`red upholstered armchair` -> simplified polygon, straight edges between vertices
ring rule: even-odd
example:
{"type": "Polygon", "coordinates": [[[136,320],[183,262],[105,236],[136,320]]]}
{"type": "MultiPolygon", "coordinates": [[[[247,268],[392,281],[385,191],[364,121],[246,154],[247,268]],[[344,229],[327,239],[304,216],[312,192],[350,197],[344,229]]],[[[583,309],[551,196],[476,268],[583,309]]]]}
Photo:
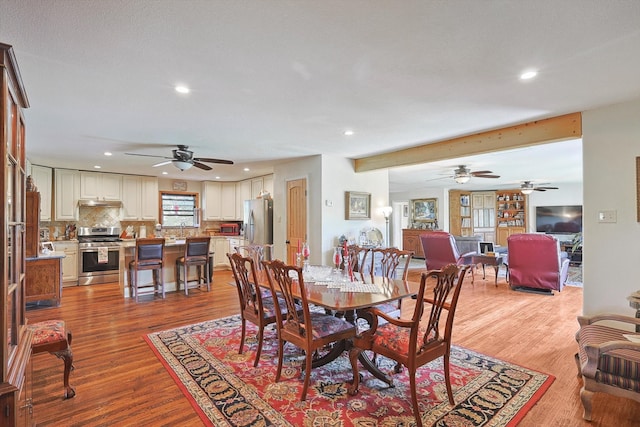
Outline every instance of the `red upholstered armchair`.
{"type": "Polygon", "coordinates": [[[529,234],[525,233],[508,236],[508,259],[509,283],[512,289],[531,290],[550,293],[554,290],[561,291],[567,278],[569,258],[562,258],[558,240],[552,236],[541,234],[529,234]]]}
{"type": "Polygon", "coordinates": [[[450,233],[442,231],[434,231],[421,234],[420,237],[424,253],[426,266],[428,270],[438,270],[449,264],[464,265],[472,265],[472,255],[477,253],[475,251],[462,254],[459,253],[454,237],[450,233]]]}

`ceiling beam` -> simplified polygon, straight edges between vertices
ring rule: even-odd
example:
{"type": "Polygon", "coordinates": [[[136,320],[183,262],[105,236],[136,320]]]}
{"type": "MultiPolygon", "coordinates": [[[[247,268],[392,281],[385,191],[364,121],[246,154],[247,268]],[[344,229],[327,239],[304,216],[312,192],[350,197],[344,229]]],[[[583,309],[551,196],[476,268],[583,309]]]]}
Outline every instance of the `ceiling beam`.
{"type": "Polygon", "coordinates": [[[465,156],[482,154],[577,138],[582,136],[581,112],[569,114],[479,133],[381,154],[355,159],[355,172],[361,172],[399,166],[404,166],[458,158],[465,156]]]}

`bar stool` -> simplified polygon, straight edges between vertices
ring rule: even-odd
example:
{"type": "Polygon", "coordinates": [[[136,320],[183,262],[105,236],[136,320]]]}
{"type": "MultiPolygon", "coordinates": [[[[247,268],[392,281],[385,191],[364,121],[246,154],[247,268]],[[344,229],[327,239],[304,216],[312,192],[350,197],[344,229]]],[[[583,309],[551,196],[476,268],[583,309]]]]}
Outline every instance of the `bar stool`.
{"type": "Polygon", "coordinates": [[[137,303],[140,289],[151,285],[144,285],[140,286],[138,282],[138,273],[142,270],[152,270],[153,282],[153,289],[152,294],[161,293],[163,300],[165,297],[165,291],[163,275],[163,266],[165,238],[136,238],[135,257],[129,264],[129,282],[131,286],[131,291],[137,303]]]}
{"type": "Polygon", "coordinates": [[[209,251],[210,237],[187,237],[185,241],[185,251],[183,256],[176,259],[176,269],[175,273],[177,290],[180,290],[181,272],[183,279],[185,295],[188,295],[189,285],[188,272],[189,266],[197,266],[197,284],[190,288],[198,288],[204,283],[210,292],[210,270],[209,266],[210,260],[209,251]]]}

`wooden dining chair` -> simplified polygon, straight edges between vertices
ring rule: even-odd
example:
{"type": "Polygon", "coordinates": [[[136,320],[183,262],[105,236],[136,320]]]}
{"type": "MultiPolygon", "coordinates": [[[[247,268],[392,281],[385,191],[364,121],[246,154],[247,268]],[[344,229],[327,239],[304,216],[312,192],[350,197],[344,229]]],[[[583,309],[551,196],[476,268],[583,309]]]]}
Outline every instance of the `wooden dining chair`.
{"type": "Polygon", "coordinates": [[[144,287],[153,287],[149,293],[156,294],[161,294],[162,298],[165,299],[165,290],[163,274],[165,241],[165,238],[137,238],[136,242],[134,259],[129,262],[129,281],[132,293],[135,297],[135,301],[138,302],[138,298],[141,293],[140,289],[144,287]],[[152,285],[138,283],[138,273],[143,270],[152,270],[152,285]]]}
{"type": "Polygon", "coordinates": [[[246,257],[246,256],[250,257],[254,260],[254,264],[257,270],[262,270],[263,268],[262,261],[266,260],[268,261],[272,260],[273,244],[252,244],[239,246],[234,247],[235,252],[236,252],[246,257]]]}
{"type": "MultiPolygon", "coordinates": [[[[390,279],[398,279],[407,280],[409,265],[413,256],[413,251],[407,251],[393,248],[377,248],[371,249],[368,263],[371,264],[367,267],[372,281],[375,276],[381,276],[390,279]]],[[[394,301],[396,302],[381,305],[376,308],[395,317],[400,317],[401,311],[401,300],[394,301]]]]}
{"type": "Polygon", "coordinates": [[[449,403],[454,406],[453,395],[450,378],[449,365],[452,329],[455,310],[464,276],[469,267],[450,264],[439,270],[433,270],[422,273],[420,285],[414,310],[411,319],[397,319],[373,307],[364,310],[371,322],[371,328],[363,332],[353,340],[353,345],[349,355],[353,371],[353,382],[349,389],[351,396],[358,393],[360,378],[358,367],[358,358],[363,350],[369,350],[398,362],[407,367],[409,377],[412,406],[418,427],[422,426],[417,397],[416,380],[416,370],[425,364],[442,356],[444,360],[444,374],[449,403]],[[432,298],[424,298],[428,279],[435,279],[432,298]],[[440,320],[443,309],[447,311],[446,322],[443,335],[440,331],[440,320]],[[428,317],[422,318],[426,312],[428,317]],[[430,310],[425,304],[430,304],[430,310]]]}
{"type": "Polygon", "coordinates": [[[361,280],[364,281],[365,276],[369,275],[369,266],[368,262],[369,258],[368,255],[371,249],[354,244],[347,246],[347,253],[346,257],[343,256],[341,267],[343,270],[347,268],[347,262],[350,261],[354,275],[361,280]]]}
{"type": "Polygon", "coordinates": [[[264,330],[267,325],[276,323],[277,318],[276,313],[276,309],[286,310],[286,306],[276,305],[270,291],[268,295],[264,295],[259,285],[255,263],[253,257],[244,257],[237,253],[231,254],[227,253],[236,284],[240,304],[241,324],[241,336],[239,354],[242,354],[245,341],[246,329],[246,321],[249,321],[258,327],[258,333],[257,338],[258,346],[254,363],[254,368],[258,364],[261,354],[264,336],[264,330]]]}
{"type": "Polygon", "coordinates": [[[275,382],[279,381],[282,371],[284,347],[285,342],[289,342],[305,351],[304,382],[300,397],[301,402],[305,400],[310,380],[313,356],[316,351],[333,343],[342,342],[355,336],[357,328],[352,324],[342,319],[329,314],[310,311],[301,267],[287,265],[278,259],[273,261],[262,261],[267,273],[268,279],[276,306],[276,322],[279,333],[278,367],[275,382]],[[281,296],[286,306],[286,310],[281,310],[277,295],[281,296]],[[300,304],[302,310],[298,311],[296,304],[300,304]],[[294,291],[299,288],[299,294],[294,291]]]}

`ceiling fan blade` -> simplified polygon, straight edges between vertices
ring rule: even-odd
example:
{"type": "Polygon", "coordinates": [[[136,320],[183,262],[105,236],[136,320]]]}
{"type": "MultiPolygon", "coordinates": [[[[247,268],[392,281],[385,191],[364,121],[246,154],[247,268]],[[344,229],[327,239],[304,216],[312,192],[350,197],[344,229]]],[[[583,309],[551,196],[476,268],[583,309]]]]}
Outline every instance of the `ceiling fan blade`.
{"type": "Polygon", "coordinates": [[[540,187],[536,187],[536,189],[552,190],[556,190],[560,188],[556,187],[542,186],[540,187]]]}
{"type": "Polygon", "coordinates": [[[157,167],[166,165],[172,163],[173,160],[168,160],[164,161],[157,163],[151,166],[153,167],[157,167]]]}
{"type": "Polygon", "coordinates": [[[170,157],[156,155],[152,155],[135,153],[123,153],[126,155],[140,156],[149,157],[160,158],[169,159],[173,159],[170,157]]]}
{"type": "Polygon", "coordinates": [[[500,176],[498,175],[489,175],[483,174],[479,175],[475,175],[471,174],[475,177],[480,178],[500,178],[500,176]]]}
{"type": "Polygon", "coordinates": [[[541,191],[542,192],[546,191],[546,189],[538,187],[537,188],[533,188],[533,190],[537,191],[541,191]]]}
{"type": "Polygon", "coordinates": [[[203,163],[197,162],[199,161],[194,160],[193,163],[194,166],[203,170],[210,170],[213,169],[209,166],[203,163]]]}
{"type": "Polygon", "coordinates": [[[483,170],[485,171],[474,171],[470,172],[471,175],[475,176],[482,175],[491,174],[494,172],[487,170],[483,170]]]}
{"type": "Polygon", "coordinates": [[[197,157],[192,160],[203,162],[213,163],[222,164],[227,164],[231,165],[235,163],[233,161],[220,159],[206,158],[197,157]]]}

